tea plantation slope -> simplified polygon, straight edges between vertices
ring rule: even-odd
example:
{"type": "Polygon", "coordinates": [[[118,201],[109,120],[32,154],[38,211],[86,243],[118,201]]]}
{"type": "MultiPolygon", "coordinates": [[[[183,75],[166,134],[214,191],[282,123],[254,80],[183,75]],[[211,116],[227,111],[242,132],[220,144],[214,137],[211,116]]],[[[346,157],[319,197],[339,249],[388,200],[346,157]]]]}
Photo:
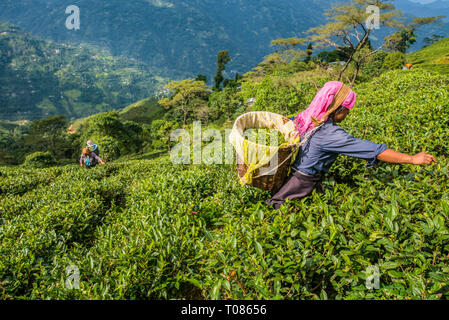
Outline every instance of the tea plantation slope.
{"type": "Polygon", "coordinates": [[[380,143],[406,153],[426,151],[435,155],[439,163],[430,167],[381,163],[372,169],[366,169],[364,160],[340,156],[324,183],[326,194],[313,193],[309,198],[289,202],[279,212],[264,206],[269,193],[253,188],[239,186],[234,165],[173,165],[168,156],[152,160],[128,161],[112,163],[86,171],[75,165],[38,170],[0,167],[0,298],[5,299],[21,298],[86,299],[143,299],[166,298],[214,299],[218,298],[309,299],[449,299],[449,193],[447,137],[449,133],[448,77],[416,71],[389,72],[369,83],[357,86],[358,103],[342,126],[353,135],[380,143]],[[379,267],[380,289],[370,290],[366,285],[368,266],[379,267]],[[80,290],[66,288],[67,267],[80,269],[80,290]]]}
{"type": "Polygon", "coordinates": [[[408,62],[413,64],[414,68],[418,68],[441,73],[445,74],[449,74],[449,38],[445,38],[435,43],[409,55],[408,56],[408,62]]]}
{"type": "Polygon", "coordinates": [[[164,114],[164,108],[160,105],[158,103],[156,98],[151,97],[139,101],[128,106],[120,111],[120,115],[121,119],[128,120],[140,123],[145,123],[149,124],[154,120],[162,118],[164,114]]]}
{"type": "Polygon", "coordinates": [[[171,165],[167,157],[153,161],[135,161],[113,164],[86,172],[75,166],[68,166],[49,184],[13,197],[11,193],[1,196],[0,253],[0,273],[2,280],[2,298],[115,299],[178,298],[366,298],[440,298],[447,293],[448,232],[449,204],[447,175],[448,163],[441,163],[431,171],[425,169],[400,177],[396,170],[376,169],[375,177],[358,178],[354,186],[330,181],[324,182],[328,194],[324,197],[315,193],[309,198],[288,205],[280,212],[269,209],[263,204],[268,195],[264,191],[238,185],[234,169],[228,166],[197,166],[171,165]],[[377,264],[381,273],[381,290],[371,291],[365,287],[366,267],[377,264]],[[80,290],[68,290],[65,285],[65,269],[71,266],[78,268],[81,276],[80,290]]]}

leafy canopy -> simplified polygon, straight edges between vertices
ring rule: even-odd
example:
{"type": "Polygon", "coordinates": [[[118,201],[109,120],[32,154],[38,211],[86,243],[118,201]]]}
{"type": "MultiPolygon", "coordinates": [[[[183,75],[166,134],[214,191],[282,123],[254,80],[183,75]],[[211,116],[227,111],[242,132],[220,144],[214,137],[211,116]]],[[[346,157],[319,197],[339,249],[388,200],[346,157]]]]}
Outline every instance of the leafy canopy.
{"type": "Polygon", "coordinates": [[[181,113],[181,117],[174,117],[178,120],[182,119],[184,125],[187,123],[187,119],[192,113],[195,108],[199,108],[207,104],[207,99],[211,91],[204,82],[193,79],[187,79],[180,81],[172,81],[164,87],[168,88],[172,92],[172,96],[159,100],[159,103],[169,112],[176,113],[181,113]]]}

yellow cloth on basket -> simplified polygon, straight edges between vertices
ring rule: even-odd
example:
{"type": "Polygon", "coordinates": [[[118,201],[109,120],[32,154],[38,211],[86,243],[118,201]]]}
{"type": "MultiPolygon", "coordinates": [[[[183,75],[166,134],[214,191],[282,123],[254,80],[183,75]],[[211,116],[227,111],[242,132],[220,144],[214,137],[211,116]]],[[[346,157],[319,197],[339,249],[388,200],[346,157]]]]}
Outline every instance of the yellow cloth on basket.
{"type": "MultiPolygon", "coordinates": [[[[241,185],[251,184],[252,182],[254,171],[268,164],[276,154],[281,147],[287,146],[299,142],[299,137],[295,137],[296,135],[295,124],[289,119],[281,115],[275,113],[259,111],[261,112],[252,112],[246,113],[237,118],[235,122],[229,138],[230,142],[234,147],[238,156],[248,167],[246,173],[240,178],[239,178],[241,185]],[[283,135],[286,142],[278,146],[269,146],[248,141],[243,134],[246,129],[252,129],[259,128],[276,129],[283,135]]],[[[297,149],[291,159],[291,164],[293,162],[298,150],[297,149]]]]}

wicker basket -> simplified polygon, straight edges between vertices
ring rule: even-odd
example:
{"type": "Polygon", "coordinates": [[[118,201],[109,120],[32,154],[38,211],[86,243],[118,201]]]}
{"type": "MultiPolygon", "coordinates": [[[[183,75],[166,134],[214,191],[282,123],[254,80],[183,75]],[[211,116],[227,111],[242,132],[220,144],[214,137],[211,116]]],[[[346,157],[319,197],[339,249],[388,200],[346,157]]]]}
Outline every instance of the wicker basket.
{"type": "MultiPolygon", "coordinates": [[[[231,140],[236,148],[237,141],[241,142],[246,139],[241,136],[244,129],[257,128],[261,128],[276,129],[282,133],[286,141],[292,145],[283,146],[278,149],[274,156],[277,157],[277,166],[273,168],[269,171],[262,175],[259,168],[250,173],[252,177],[251,182],[245,184],[275,193],[281,188],[290,170],[290,166],[296,154],[295,143],[296,132],[294,123],[289,119],[279,114],[268,112],[250,112],[239,117],[234,124],[233,132],[234,136],[231,140]]],[[[238,177],[241,178],[247,173],[248,167],[244,162],[237,151],[237,167],[238,177]]],[[[269,168],[269,163],[260,168],[269,168]]]]}
{"type": "MultiPolygon", "coordinates": [[[[254,176],[250,185],[257,188],[275,193],[281,188],[290,170],[290,166],[291,162],[286,159],[291,156],[294,151],[292,146],[288,146],[279,149],[277,154],[279,166],[272,175],[260,175],[260,170],[258,169],[254,171],[254,176]]],[[[239,159],[238,161],[237,170],[239,178],[243,177],[246,172],[248,167],[239,159]]],[[[267,164],[261,168],[268,168],[270,164],[267,164]]]]}
{"type": "Polygon", "coordinates": [[[300,143],[298,140],[295,125],[292,121],[281,115],[269,112],[250,112],[240,116],[236,120],[230,136],[230,140],[237,152],[238,167],[237,165],[238,174],[242,184],[248,184],[275,193],[281,188],[299,149],[308,139],[311,135],[323,125],[328,116],[338,108],[345,100],[352,90],[343,83],[334,97],[326,112],[320,119],[312,117],[314,124],[314,128],[306,133],[300,143]],[[280,131],[288,143],[276,149],[272,147],[257,145],[246,140],[243,136],[243,131],[248,128],[261,128],[276,129],[280,131]],[[251,154],[249,144],[254,151],[259,148],[266,152],[261,158],[248,166],[242,161],[240,156],[245,156],[251,154]],[[278,165],[262,175],[259,173],[261,168],[267,167],[270,165],[269,161],[278,155],[278,165]],[[248,149],[245,154],[245,147],[248,149]]]}

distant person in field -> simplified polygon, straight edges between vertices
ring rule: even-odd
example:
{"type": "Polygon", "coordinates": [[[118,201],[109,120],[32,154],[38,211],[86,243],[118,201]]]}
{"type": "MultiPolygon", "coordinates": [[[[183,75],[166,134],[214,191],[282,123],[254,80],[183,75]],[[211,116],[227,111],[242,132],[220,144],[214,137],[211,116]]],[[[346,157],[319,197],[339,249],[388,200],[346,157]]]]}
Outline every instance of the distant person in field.
{"type": "Polygon", "coordinates": [[[367,160],[367,168],[374,167],[378,160],[391,163],[404,163],[418,165],[424,164],[429,165],[437,162],[434,156],[422,152],[412,156],[388,149],[386,145],[356,138],[347,133],[338,123],[344,120],[354,106],[356,99],[356,94],[348,87],[340,82],[332,81],[326,83],[316,96],[308,108],[291,119],[295,122],[301,141],[309,131],[322,124],[317,130],[310,135],[307,141],[300,149],[296,159],[292,166],[292,173],[285,181],[283,186],[271,199],[267,200],[267,205],[273,205],[275,209],[279,209],[286,199],[299,199],[310,195],[315,188],[319,187],[319,192],[324,193],[321,182],[327,172],[340,154],[367,160]]]}
{"type": "Polygon", "coordinates": [[[99,163],[103,165],[105,164],[100,157],[93,152],[88,148],[83,148],[82,153],[80,160],[80,166],[89,169],[94,167],[99,163]]]}
{"type": "Polygon", "coordinates": [[[88,140],[86,143],[91,152],[94,152],[98,157],[100,154],[100,153],[98,145],[91,140],[88,140]]]}

